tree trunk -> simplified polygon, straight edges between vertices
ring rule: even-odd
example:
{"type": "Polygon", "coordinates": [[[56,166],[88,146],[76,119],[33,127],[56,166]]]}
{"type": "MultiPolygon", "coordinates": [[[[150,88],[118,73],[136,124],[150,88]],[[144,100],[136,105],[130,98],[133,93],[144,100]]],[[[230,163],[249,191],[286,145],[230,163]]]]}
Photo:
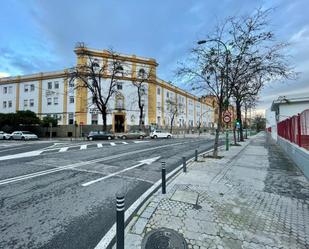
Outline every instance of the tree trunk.
{"type": "Polygon", "coordinates": [[[172,134],[173,125],[174,119],[174,117],[172,117],[171,120],[170,133],[172,134]]]}
{"type": "Polygon", "coordinates": [[[236,100],[236,106],[237,120],[238,120],[240,124],[239,131],[240,137],[240,141],[244,141],[243,132],[242,120],[241,113],[241,102],[236,100]]]}
{"type": "Polygon", "coordinates": [[[106,109],[103,109],[102,112],[103,126],[103,131],[107,131],[107,114],[106,109]]]}
{"type": "Polygon", "coordinates": [[[139,122],[139,128],[142,132],[143,128],[143,107],[140,107],[139,122]]]}
{"type": "Polygon", "coordinates": [[[215,134],[215,139],[214,146],[213,157],[218,157],[218,146],[219,136],[222,124],[222,103],[223,102],[219,103],[219,108],[218,119],[218,123],[217,128],[215,134]]]}

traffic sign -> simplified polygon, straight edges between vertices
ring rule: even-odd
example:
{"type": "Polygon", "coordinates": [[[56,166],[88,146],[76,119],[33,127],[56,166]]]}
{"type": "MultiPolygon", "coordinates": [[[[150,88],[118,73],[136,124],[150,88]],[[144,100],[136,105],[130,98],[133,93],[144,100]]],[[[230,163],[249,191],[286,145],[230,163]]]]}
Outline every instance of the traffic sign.
{"type": "Polygon", "coordinates": [[[225,123],[229,123],[231,121],[231,117],[230,116],[226,114],[223,118],[223,120],[225,123]]]}

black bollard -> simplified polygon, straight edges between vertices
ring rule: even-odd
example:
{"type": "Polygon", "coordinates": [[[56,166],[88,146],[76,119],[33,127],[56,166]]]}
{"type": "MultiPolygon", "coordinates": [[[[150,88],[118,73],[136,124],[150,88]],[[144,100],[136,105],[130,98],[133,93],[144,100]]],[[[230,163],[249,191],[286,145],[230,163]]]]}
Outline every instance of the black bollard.
{"type": "Polygon", "coordinates": [[[116,208],[117,212],[116,219],[116,248],[119,249],[124,249],[124,236],[125,226],[124,222],[125,206],[125,199],[124,195],[117,195],[116,198],[116,208]]]}
{"type": "Polygon", "coordinates": [[[183,172],[187,172],[186,161],[186,157],[182,157],[183,161],[183,172]]]}
{"type": "Polygon", "coordinates": [[[166,173],[165,162],[161,162],[162,170],[162,194],[166,194],[166,173]]]}
{"type": "Polygon", "coordinates": [[[195,150],[195,161],[198,161],[198,150],[195,150]]]}

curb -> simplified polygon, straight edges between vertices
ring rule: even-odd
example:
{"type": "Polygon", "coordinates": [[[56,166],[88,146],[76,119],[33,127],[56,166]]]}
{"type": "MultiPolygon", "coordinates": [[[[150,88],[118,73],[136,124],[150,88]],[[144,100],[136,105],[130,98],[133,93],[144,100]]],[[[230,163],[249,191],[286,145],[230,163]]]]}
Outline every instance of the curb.
{"type": "MultiPolygon", "coordinates": [[[[139,210],[154,193],[159,190],[159,189],[161,185],[161,179],[156,182],[142,195],[125,211],[125,227],[128,225],[139,210]]],[[[116,237],[116,223],[114,223],[112,227],[110,229],[99,242],[95,248],[93,249],[111,249],[115,243],[116,237]]],[[[182,169],[182,164],[178,166],[172,171],[166,175],[166,180],[168,181],[169,180],[178,174],[179,174],[182,169]]],[[[198,156],[201,156],[212,151],[213,151],[213,149],[209,149],[211,150],[204,151],[198,154],[198,156]]],[[[188,163],[194,161],[195,156],[192,157],[186,161],[188,163]]],[[[225,146],[223,145],[222,145],[217,148],[219,149],[223,147],[225,146]]]]}

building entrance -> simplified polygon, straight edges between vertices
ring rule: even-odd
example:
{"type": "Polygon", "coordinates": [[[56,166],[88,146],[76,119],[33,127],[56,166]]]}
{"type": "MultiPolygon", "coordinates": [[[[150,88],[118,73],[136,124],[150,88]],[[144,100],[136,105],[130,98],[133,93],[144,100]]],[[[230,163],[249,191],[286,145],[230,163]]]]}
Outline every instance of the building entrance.
{"type": "Polygon", "coordinates": [[[125,128],[125,115],[115,115],[114,118],[115,127],[115,131],[116,133],[120,133],[124,132],[125,128]]]}

